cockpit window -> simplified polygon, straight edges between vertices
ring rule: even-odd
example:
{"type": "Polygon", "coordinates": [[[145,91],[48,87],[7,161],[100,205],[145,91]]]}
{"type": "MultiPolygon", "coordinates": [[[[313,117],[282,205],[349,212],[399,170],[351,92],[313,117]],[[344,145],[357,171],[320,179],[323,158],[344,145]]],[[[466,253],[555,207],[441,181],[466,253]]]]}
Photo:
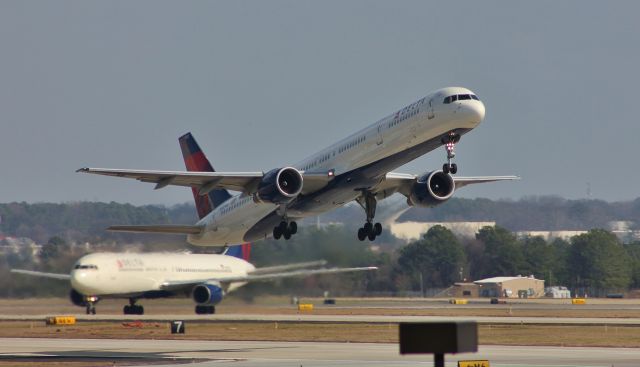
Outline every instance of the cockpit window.
{"type": "Polygon", "coordinates": [[[79,264],[75,265],[74,269],[91,269],[96,270],[99,268],[95,265],[88,265],[79,264]]]}
{"type": "Polygon", "coordinates": [[[454,95],[446,97],[443,102],[445,104],[449,104],[458,100],[471,100],[471,99],[480,101],[479,100],[479,99],[476,95],[470,94],[462,94],[458,95],[454,95]]]}

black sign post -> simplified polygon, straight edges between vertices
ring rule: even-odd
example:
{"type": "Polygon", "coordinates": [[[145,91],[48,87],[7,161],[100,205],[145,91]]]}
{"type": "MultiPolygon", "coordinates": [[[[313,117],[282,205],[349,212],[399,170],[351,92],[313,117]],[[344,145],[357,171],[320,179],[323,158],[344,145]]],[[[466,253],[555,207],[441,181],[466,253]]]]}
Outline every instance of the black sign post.
{"type": "Polygon", "coordinates": [[[458,353],[477,352],[478,340],[478,330],[476,322],[426,322],[424,323],[400,323],[399,328],[400,354],[434,354],[434,367],[445,367],[444,355],[447,353],[458,353]]]}

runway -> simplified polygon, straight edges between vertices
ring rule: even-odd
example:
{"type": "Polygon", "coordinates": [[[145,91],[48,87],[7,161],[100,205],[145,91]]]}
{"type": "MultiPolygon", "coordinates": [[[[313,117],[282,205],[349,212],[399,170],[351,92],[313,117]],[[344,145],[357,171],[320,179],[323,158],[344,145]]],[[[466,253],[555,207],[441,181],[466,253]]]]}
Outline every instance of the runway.
{"type": "MultiPolygon", "coordinates": [[[[475,321],[481,324],[543,324],[566,325],[613,325],[640,326],[640,318],[615,318],[563,317],[536,317],[500,316],[426,316],[348,315],[296,314],[268,314],[264,315],[252,314],[225,314],[203,315],[81,315],[76,315],[77,321],[124,321],[139,320],[147,322],[163,322],[175,320],[206,322],[278,322],[282,323],[290,322],[325,323],[363,323],[384,324],[406,322],[451,321],[475,321]]],[[[43,321],[48,315],[0,315],[0,321],[43,321]]]]}
{"type": "MultiPolygon", "coordinates": [[[[175,366],[174,360],[200,367],[219,366],[223,363],[232,367],[318,366],[391,366],[432,365],[432,356],[400,356],[397,344],[302,342],[259,342],[168,340],[58,339],[34,339],[0,338],[0,358],[5,361],[11,356],[26,356],[33,359],[44,355],[56,358],[71,358],[109,361],[114,360],[124,361],[128,357],[137,361],[136,365],[145,365],[145,361],[157,366],[157,360],[162,360],[162,366],[175,366]]],[[[471,359],[489,359],[492,366],[509,367],[541,366],[570,367],[637,367],[640,362],[640,350],[619,348],[580,348],[481,346],[478,353],[446,356],[447,366],[455,366],[458,360],[471,359]]]]}

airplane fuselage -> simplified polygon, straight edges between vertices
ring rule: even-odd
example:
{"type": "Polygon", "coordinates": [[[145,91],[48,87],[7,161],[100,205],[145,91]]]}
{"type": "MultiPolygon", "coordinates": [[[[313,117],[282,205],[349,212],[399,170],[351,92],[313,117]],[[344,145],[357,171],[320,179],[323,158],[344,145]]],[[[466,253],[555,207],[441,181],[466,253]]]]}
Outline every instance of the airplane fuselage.
{"type": "Polygon", "coordinates": [[[484,119],[485,111],[484,103],[476,99],[470,99],[444,103],[446,96],[474,93],[464,88],[445,88],[436,91],[357,132],[291,166],[306,173],[326,174],[332,178],[325,186],[309,195],[300,195],[285,208],[272,204],[254,201],[252,197],[244,194],[233,197],[218,207],[197,223],[206,227],[201,234],[188,236],[188,242],[197,245],[218,245],[233,244],[262,239],[270,236],[273,228],[285,215],[289,218],[304,218],[335,209],[357,198],[363,190],[373,188],[383,179],[385,174],[431,151],[441,145],[441,137],[453,131],[461,135],[476,127],[484,119]]]}
{"type": "MultiPolygon", "coordinates": [[[[248,262],[238,258],[230,256],[210,254],[162,253],[97,253],[84,256],[79,259],[71,272],[70,280],[72,288],[84,295],[118,298],[147,298],[173,296],[163,288],[163,283],[169,279],[173,282],[180,281],[186,282],[211,278],[220,279],[247,275],[256,268],[248,262]]],[[[229,287],[225,292],[231,291],[243,285],[243,283],[231,283],[229,287]]],[[[183,296],[190,297],[189,293],[183,296]]]]}

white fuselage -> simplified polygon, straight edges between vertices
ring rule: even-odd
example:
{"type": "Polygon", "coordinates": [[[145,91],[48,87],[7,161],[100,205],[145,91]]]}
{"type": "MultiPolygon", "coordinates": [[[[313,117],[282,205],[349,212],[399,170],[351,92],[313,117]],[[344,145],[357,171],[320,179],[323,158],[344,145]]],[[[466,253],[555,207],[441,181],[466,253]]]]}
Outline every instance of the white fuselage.
{"type": "MultiPolygon", "coordinates": [[[[336,177],[397,154],[456,129],[473,129],[484,119],[485,107],[480,100],[465,100],[444,104],[443,99],[449,95],[474,93],[464,88],[445,88],[434,92],[299,162],[291,166],[306,173],[314,173],[331,174],[336,177]]],[[[247,231],[263,218],[278,208],[275,204],[254,202],[250,196],[242,194],[229,199],[197,223],[206,227],[202,234],[188,236],[188,242],[197,245],[215,245],[236,244],[244,242],[247,231]]],[[[342,205],[356,198],[360,194],[349,189],[344,191],[331,207],[324,206],[317,211],[287,211],[288,215],[298,218],[315,215],[342,205]]]]}
{"type": "MultiPolygon", "coordinates": [[[[256,268],[247,261],[230,256],[210,254],[160,253],[95,253],[83,257],[78,260],[71,272],[71,284],[72,288],[84,295],[107,297],[125,297],[150,292],[163,291],[162,284],[169,280],[173,282],[186,282],[210,279],[220,279],[245,275],[256,268]]],[[[243,285],[243,283],[232,283],[226,292],[231,291],[243,285]]]]}

